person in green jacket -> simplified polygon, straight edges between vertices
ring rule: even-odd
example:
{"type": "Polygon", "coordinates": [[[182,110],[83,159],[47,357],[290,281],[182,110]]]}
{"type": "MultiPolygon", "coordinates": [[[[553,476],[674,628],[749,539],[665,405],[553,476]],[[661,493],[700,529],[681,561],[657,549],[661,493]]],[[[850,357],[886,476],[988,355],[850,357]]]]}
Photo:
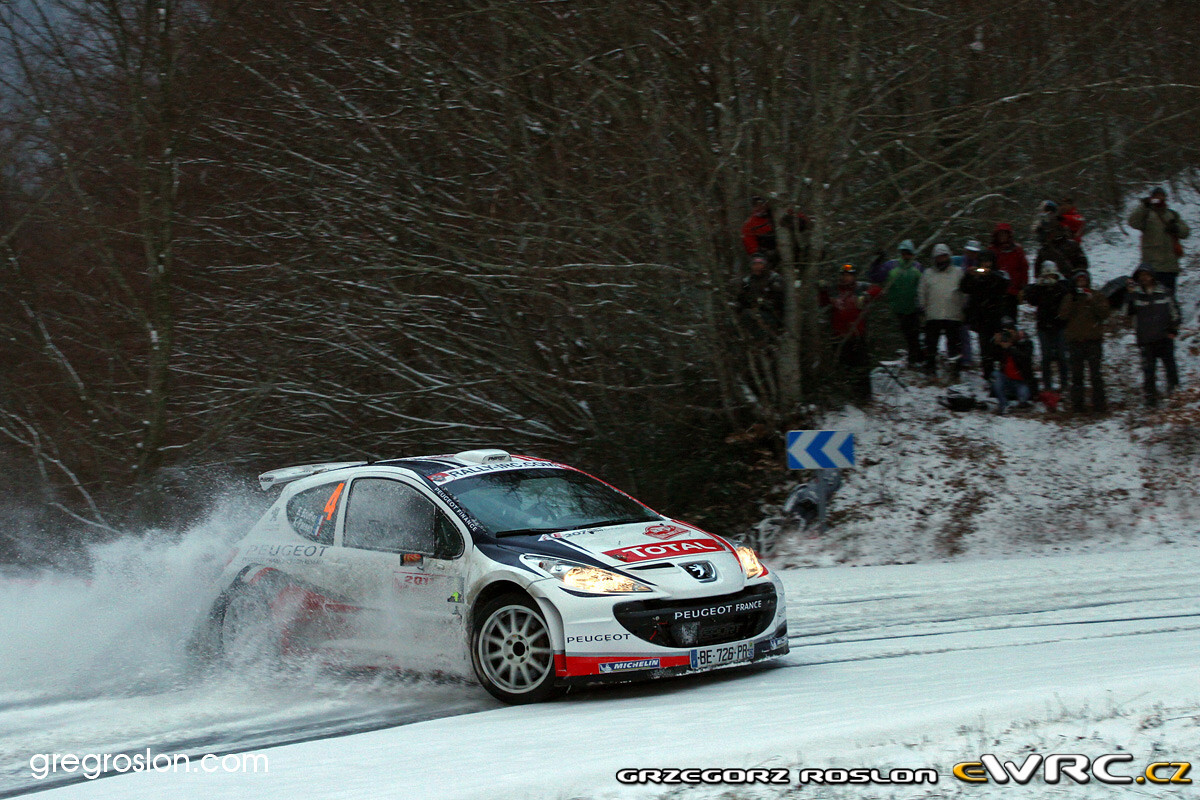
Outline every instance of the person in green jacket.
{"type": "Polygon", "coordinates": [[[923,350],[920,343],[921,317],[918,301],[918,290],[921,274],[918,263],[912,257],[911,245],[906,240],[908,258],[902,257],[895,262],[884,283],[884,295],[890,309],[897,319],[906,344],[908,367],[915,367],[923,362],[923,350]]]}
{"type": "Polygon", "coordinates": [[[1148,198],[1143,198],[1129,218],[1128,223],[1132,228],[1142,232],[1141,245],[1141,262],[1152,269],[1158,282],[1174,301],[1176,293],[1176,283],[1180,268],[1179,262],[1182,248],[1179,242],[1190,235],[1190,229],[1183,221],[1178,212],[1167,207],[1165,189],[1156,186],[1148,198]]]}

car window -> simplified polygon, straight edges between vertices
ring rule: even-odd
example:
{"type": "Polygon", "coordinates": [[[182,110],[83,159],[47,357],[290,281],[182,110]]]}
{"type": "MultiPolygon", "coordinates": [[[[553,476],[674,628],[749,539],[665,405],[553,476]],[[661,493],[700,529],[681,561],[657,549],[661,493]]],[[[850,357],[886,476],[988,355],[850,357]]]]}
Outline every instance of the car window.
{"type": "Polygon", "coordinates": [[[498,471],[460,479],[444,484],[442,488],[455,496],[470,513],[498,536],[640,522],[657,521],[661,518],[635,500],[580,472],[556,468],[498,471]]]}
{"type": "Polygon", "coordinates": [[[390,552],[432,555],[438,551],[436,525],[438,510],[432,501],[415,489],[401,482],[380,478],[359,478],[352,483],[348,503],[343,540],[343,546],[390,552]]]}
{"type": "Polygon", "coordinates": [[[289,500],[287,506],[287,520],[295,532],[307,539],[323,544],[332,545],[334,540],[334,530],[337,509],[343,493],[345,482],[324,484],[298,493],[289,500]]]}

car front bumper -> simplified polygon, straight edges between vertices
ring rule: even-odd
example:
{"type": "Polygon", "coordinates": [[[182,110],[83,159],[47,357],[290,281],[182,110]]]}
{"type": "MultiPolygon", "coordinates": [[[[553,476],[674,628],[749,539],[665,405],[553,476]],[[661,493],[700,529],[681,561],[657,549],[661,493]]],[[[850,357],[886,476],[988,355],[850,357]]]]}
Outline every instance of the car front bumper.
{"type": "Polygon", "coordinates": [[[677,600],[670,597],[643,599],[628,595],[611,598],[554,597],[552,601],[562,620],[562,645],[555,651],[555,669],[559,684],[631,681],[743,665],[784,655],[788,652],[786,610],[781,584],[772,576],[731,593],[677,600]]]}

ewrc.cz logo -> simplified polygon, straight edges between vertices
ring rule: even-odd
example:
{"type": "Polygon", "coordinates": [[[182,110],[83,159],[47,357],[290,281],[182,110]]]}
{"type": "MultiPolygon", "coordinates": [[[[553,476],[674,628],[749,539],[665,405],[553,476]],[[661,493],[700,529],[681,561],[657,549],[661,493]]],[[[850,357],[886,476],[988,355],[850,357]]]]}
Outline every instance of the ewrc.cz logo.
{"type": "Polygon", "coordinates": [[[1192,780],[1186,777],[1191,767],[1190,762],[1153,762],[1138,776],[1114,774],[1109,770],[1113,764],[1133,762],[1134,756],[1130,753],[1103,754],[1092,760],[1081,754],[1051,754],[1044,757],[1037,753],[1030,753],[1020,766],[1011,761],[1002,762],[995,754],[982,754],[979,761],[957,763],[952,770],[955,777],[963,782],[1005,784],[1011,781],[1019,785],[1027,785],[1041,769],[1044,782],[1048,784],[1059,784],[1064,775],[1079,784],[1089,783],[1092,778],[1103,784],[1190,784],[1192,780]]]}

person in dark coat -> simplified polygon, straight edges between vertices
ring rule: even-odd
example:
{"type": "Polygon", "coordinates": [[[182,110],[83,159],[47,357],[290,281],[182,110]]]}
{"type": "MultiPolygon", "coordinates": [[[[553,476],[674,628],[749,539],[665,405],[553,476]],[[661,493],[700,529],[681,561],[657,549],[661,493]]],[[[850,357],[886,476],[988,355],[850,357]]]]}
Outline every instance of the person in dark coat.
{"type": "Polygon", "coordinates": [[[1058,316],[1066,323],[1064,333],[1068,348],[1071,376],[1071,399],[1073,410],[1077,413],[1084,411],[1084,370],[1086,365],[1092,389],[1093,410],[1100,413],[1107,410],[1105,387],[1102,371],[1104,330],[1103,325],[1112,309],[1104,293],[1092,291],[1089,272],[1081,271],[1073,275],[1074,288],[1063,300],[1058,316]]]}
{"type": "Polygon", "coordinates": [[[755,339],[774,338],[781,331],[783,322],[784,294],[782,280],[779,274],[769,268],[766,257],[762,255],[756,255],[751,260],[750,266],[751,272],[742,281],[737,296],[737,305],[742,322],[755,339]]]}
{"type": "Polygon", "coordinates": [[[1060,274],[1054,262],[1048,261],[1043,263],[1037,282],[1026,287],[1024,294],[1025,301],[1036,309],[1036,326],[1041,356],[1042,381],[1045,388],[1060,391],[1068,385],[1068,366],[1066,342],[1064,334],[1065,324],[1058,316],[1064,297],[1070,292],[1071,286],[1060,274]],[[1058,364],[1059,382],[1053,381],[1052,368],[1058,364]]]}
{"type": "Polygon", "coordinates": [[[1089,269],[1089,262],[1081,247],[1071,235],[1068,227],[1055,221],[1047,233],[1047,238],[1037,253],[1034,268],[1035,277],[1040,277],[1043,262],[1052,261],[1057,265],[1061,273],[1071,275],[1078,271],[1089,269]]]}
{"type": "Polygon", "coordinates": [[[1044,246],[1050,241],[1052,230],[1060,224],[1060,218],[1057,203],[1046,199],[1041,206],[1032,226],[1031,230],[1037,241],[1039,248],[1044,246]]]}
{"type": "Polygon", "coordinates": [[[1146,265],[1140,265],[1127,286],[1126,314],[1135,319],[1137,342],[1142,358],[1145,403],[1152,408],[1158,405],[1158,395],[1156,381],[1156,367],[1159,360],[1163,362],[1166,375],[1166,392],[1169,396],[1178,386],[1179,380],[1174,350],[1175,339],[1180,325],[1180,311],[1175,301],[1158,282],[1152,269],[1146,265]]]}
{"type": "Polygon", "coordinates": [[[960,283],[960,290],[967,300],[965,315],[966,321],[979,336],[982,372],[985,379],[990,381],[994,372],[995,356],[993,343],[994,335],[999,329],[1001,318],[1005,316],[1008,299],[1009,279],[1006,274],[996,269],[996,261],[994,253],[988,249],[979,253],[977,266],[965,272],[960,283]]]}
{"type": "Polygon", "coordinates": [[[1006,317],[1001,320],[1000,330],[994,334],[993,341],[997,358],[997,365],[991,379],[993,392],[998,401],[997,414],[1004,415],[1007,411],[1010,392],[1018,401],[1018,407],[1027,408],[1030,404],[1030,398],[1036,394],[1038,389],[1032,364],[1033,354],[1032,343],[1016,326],[1012,318],[1006,317]]]}
{"type": "Polygon", "coordinates": [[[880,286],[858,281],[857,268],[850,264],[844,264],[840,270],[837,284],[832,291],[822,285],[819,290],[818,302],[821,307],[831,307],[830,320],[834,346],[838,360],[851,375],[851,382],[862,399],[870,398],[869,347],[867,335],[867,313],[872,303],[883,292],[880,286]]]}

